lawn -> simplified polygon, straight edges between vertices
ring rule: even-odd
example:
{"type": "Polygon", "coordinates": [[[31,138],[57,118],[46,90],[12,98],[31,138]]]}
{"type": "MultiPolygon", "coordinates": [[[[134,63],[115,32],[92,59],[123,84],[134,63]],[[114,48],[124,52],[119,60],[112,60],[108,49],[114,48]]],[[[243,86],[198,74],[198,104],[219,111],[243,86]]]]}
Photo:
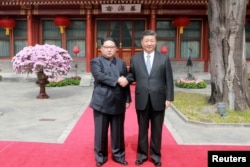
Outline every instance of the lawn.
{"type": "Polygon", "coordinates": [[[226,117],[224,117],[220,116],[217,110],[217,106],[209,104],[208,101],[209,95],[202,94],[196,93],[190,93],[178,91],[176,92],[175,93],[175,100],[173,103],[176,108],[184,115],[190,120],[203,122],[210,123],[250,123],[250,110],[242,111],[233,111],[227,110],[226,113],[226,117]]]}

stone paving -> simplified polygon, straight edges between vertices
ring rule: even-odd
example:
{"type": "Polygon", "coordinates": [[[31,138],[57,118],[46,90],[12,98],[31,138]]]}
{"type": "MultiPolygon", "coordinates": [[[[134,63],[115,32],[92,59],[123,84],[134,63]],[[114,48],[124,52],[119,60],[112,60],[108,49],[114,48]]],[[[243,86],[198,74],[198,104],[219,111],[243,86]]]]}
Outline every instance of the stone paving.
{"type": "MultiPolygon", "coordinates": [[[[48,99],[35,99],[39,92],[39,88],[35,83],[35,75],[16,75],[12,73],[7,74],[1,73],[3,79],[0,83],[1,90],[0,97],[1,104],[0,107],[0,141],[14,141],[37,142],[60,143],[64,142],[70,132],[88,105],[90,100],[93,88],[90,83],[91,78],[89,74],[86,74],[87,76],[81,86],[71,86],[52,88],[46,88],[46,92],[51,97],[48,99]]],[[[174,137],[178,144],[182,144],[215,145],[219,144],[228,145],[250,145],[250,127],[237,124],[208,124],[192,122],[185,119],[175,107],[171,107],[166,111],[165,124],[174,137]]],[[[175,88],[175,91],[186,91],[210,94],[211,89],[210,85],[205,89],[187,89],[175,88]]],[[[195,75],[195,76],[205,80],[209,80],[210,75],[207,73],[200,73],[195,75]]],[[[174,74],[175,78],[183,77],[187,76],[182,73],[180,74],[174,74]]]]}

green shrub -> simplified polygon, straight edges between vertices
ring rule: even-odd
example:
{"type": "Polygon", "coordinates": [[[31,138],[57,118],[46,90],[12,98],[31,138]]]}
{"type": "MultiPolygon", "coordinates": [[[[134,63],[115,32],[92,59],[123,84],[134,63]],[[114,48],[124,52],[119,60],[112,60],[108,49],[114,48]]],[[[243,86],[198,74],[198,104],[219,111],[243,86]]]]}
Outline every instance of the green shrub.
{"type": "Polygon", "coordinates": [[[58,82],[53,82],[55,81],[50,82],[45,86],[50,87],[60,87],[72,85],[78,85],[80,84],[81,78],[79,77],[75,78],[77,77],[72,78],[74,77],[70,78],[67,78],[58,82]]]}
{"type": "Polygon", "coordinates": [[[182,88],[195,89],[199,89],[206,88],[207,86],[207,85],[206,81],[200,79],[192,80],[185,79],[181,78],[182,79],[178,79],[175,83],[175,86],[182,88]]]}

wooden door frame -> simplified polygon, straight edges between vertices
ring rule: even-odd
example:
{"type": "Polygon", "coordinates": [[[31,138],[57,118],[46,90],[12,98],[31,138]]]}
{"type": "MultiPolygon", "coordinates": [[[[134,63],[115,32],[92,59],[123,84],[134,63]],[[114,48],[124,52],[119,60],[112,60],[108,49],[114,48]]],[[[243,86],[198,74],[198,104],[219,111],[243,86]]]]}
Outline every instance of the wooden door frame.
{"type": "MultiPolygon", "coordinates": [[[[121,58],[125,61],[127,66],[130,64],[130,57],[135,54],[143,50],[140,48],[136,48],[133,46],[130,47],[132,48],[123,48],[119,42],[117,45],[117,56],[121,58]]],[[[135,22],[137,20],[141,20],[145,21],[145,29],[147,25],[147,19],[145,18],[130,19],[130,20],[123,18],[118,18],[113,20],[107,19],[103,19],[99,18],[95,20],[95,36],[94,40],[95,46],[94,57],[98,57],[100,54],[100,48],[98,46],[97,35],[97,22],[100,21],[110,21],[108,22],[117,21],[128,21],[135,22]]]]}

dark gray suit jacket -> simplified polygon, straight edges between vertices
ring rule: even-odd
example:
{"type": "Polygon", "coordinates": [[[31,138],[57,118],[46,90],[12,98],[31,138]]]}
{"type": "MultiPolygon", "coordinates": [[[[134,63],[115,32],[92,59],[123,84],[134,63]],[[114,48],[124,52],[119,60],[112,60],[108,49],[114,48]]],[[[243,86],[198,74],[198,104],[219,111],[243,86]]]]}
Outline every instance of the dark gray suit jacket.
{"type": "Polygon", "coordinates": [[[149,94],[151,99],[152,105],[154,110],[160,111],[165,110],[165,100],[174,101],[174,85],[172,69],[168,56],[163,55],[156,51],[155,53],[150,75],[147,72],[145,61],[143,56],[143,52],[138,53],[131,58],[130,70],[127,78],[130,82],[136,82],[135,97],[136,110],[144,110],[148,101],[148,96],[149,94]]]}
{"type": "Polygon", "coordinates": [[[111,61],[107,59],[102,56],[101,56],[94,59],[90,62],[91,67],[91,71],[95,81],[94,82],[94,88],[92,96],[92,99],[90,103],[90,107],[101,112],[114,115],[124,113],[126,109],[125,104],[127,102],[131,102],[131,100],[130,87],[128,86],[124,88],[118,85],[117,82],[119,76],[126,76],[127,74],[127,70],[125,62],[121,59],[116,57],[114,59],[115,66],[113,65],[111,61]]]}

